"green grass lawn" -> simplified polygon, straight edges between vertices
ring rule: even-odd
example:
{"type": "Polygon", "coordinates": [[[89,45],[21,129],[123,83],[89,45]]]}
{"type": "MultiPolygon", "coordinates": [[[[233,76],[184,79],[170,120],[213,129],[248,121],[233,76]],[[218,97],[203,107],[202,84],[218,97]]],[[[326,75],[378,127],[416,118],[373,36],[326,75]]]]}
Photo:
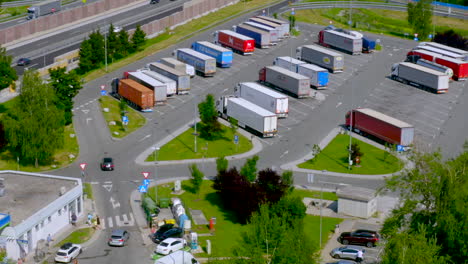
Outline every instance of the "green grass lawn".
{"type": "Polygon", "coordinates": [[[127,115],[129,120],[129,122],[125,129],[122,125],[121,117],[120,112],[119,101],[109,96],[101,96],[99,100],[101,107],[101,109],[105,108],[109,108],[109,112],[102,111],[105,119],[110,131],[111,135],[116,138],[122,138],[126,136],[136,130],[145,125],[146,119],[138,112],[130,107],[128,107],[128,111],[127,115]],[[117,125],[110,126],[109,123],[111,121],[115,121],[117,125]],[[119,134],[115,136],[114,132],[118,132],[119,134]]]}
{"type": "MultiPolygon", "coordinates": [[[[405,33],[412,38],[413,31],[407,21],[407,13],[403,11],[384,10],[376,9],[352,9],[351,14],[351,19],[353,22],[353,30],[359,30],[401,37],[405,37],[405,33]]],[[[299,22],[318,24],[326,26],[332,21],[334,26],[349,29],[348,22],[350,20],[349,13],[349,9],[345,8],[333,8],[331,9],[320,9],[296,10],[296,21],[299,22]]],[[[466,26],[466,20],[446,17],[434,16],[433,21],[435,24],[435,31],[440,32],[451,29],[462,35],[468,35],[468,29],[466,26]]],[[[286,13],[285,16],[290,15],[286,13]]]]}
{"type": "MultiPolygon", "coordinates": [[[[252,147],[252,144],[250,140],[239,133],[235,133],[239,136],[239,142],[236,146],[233,141],[234,137],[234,132],[228,127],[222,125],[223,129],[223,133],[221,138],[216,140],[210,141],[205,140],[198,136],[197,139],[197,153],[194,152],[194,129],[190,128],[160,148],[157,154],[157,160],[163,161],[172,160],[195,159],[219,157],[224,156],[228,156],[249,151],[252,147]]],[[[149,155],[146,161],[155,161],[155,152],[149,155]]]]}
{"type": "Polygon", "coordinates": [[[298,165],[299,168],[318,170],[324,170],[343,173],[360,174],[385,174],[397,172],[401,169],[403,164],[396,157],[385,151],[353,138],[353,142],[358,143],[363,154],[361,158],[361,167],[352,166],[352,170],[348,170],[348,153],[347,148],[349,144],[349,136],[338,134],[318,156],[312,159],[298,165]]]}
{"type": "MultiPolygon", "coordinates": [[[[204,180],[199,195],[191,193],[192,187],[190,181],[182,181],[182,189],[186,191],[179,196],[170,194],[173,187],[173,183],[165,184],[158,186],[158,197],[164,197],[168,198],[176,196],[181,198],[185,208],[200,210],[203,212],[206,218],[216,217],[215,234],[212,236],[199,236],[199,244],[206,251],[206,240],[210,240],[212,245],[212,253],[209,257],[226,257],[233,256],[232,249],[241,239],[241,233],[247,230],[247,226],[237,222],[234,214],[230,211],[224,209],[218,196],[212,186],[212,181],[204,180]]],[[[318,245],[319,237],[319,217],[307,215],[305,219],[305,229],[309,237],[318,245]]],[[[330,218],[322,217],[322,224],[323,236],[322,240],[324,245],[329,237],[330,231],[334,229],[335,225],[341,222],[341,219],[330,218]]],[[[292,194],[304,197],[315,197],[317,192],[296,189],[292,194]]],[[[209,233],[209,227],[205,225],[199,226],[192,224],[192,229],[200,234],[209,233]]],[[[154,187],[148,190],[148,195],[154,199],[155,195],[154,187]]],[[[324,193],[324,199],[326,197],[333,201],[333,194],[329,193],[324,193]]],[[[200,257],[208,257],[206,253],[196,254],[200,257]]]]}
{"type": "MultiPolygon", "coordinates": [[[[320,191],[310,190],[298,189],[296,188],[293,193],[293,195],[299,196],[302,199],[306,197],[311,198],[320,198],[321,196],[321,195],[320,191]]],[[[323,192],[321,197],[325,200],[337,201],[338,200],[338,196],[334,193],[330,192],[323,192]]]]}
{"type": "Polygon", "coordinates": [[[87,195],[87,198],[93,200],[94,197],[93,196],[92,186],[91,183],[83,183],[83,193],[87,195]]]}
{"type": "Polygon", "coordinates": [[[83,243],[87,241],[91,238],[95,231],[92,227],[87,227],[89,228],[84,228],[78,229],[73,232],[67,237],[63,240],[58,243],[57,244],[58,247],[66,243],[82,244],[83,243]]]}

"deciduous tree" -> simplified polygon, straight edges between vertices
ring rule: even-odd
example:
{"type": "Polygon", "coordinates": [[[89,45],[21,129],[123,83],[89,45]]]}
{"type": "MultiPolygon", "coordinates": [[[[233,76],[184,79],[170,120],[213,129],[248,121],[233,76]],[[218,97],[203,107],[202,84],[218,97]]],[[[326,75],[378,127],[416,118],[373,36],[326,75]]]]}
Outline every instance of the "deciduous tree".
{"type": "Polygon", "coordinates": [[[250,182],[254,182],[257,177],[257,170],[256,165],[259,158],[257,155],[256,155],[251,158],[248,158],[245,163],[243,167],[241,169],[240,174],[246,177],[250,182]]]}
{"type": "Polygon", "coordinates": [[[419,39],[423,40],[427,39],[431,31],[432,21],[432,11],[431,2],[433,1],[427,0],[421,0],[415,3],[409,1],[407,6],[408,16],[408,22],[413,29],[413,33],[417,33],[419,39]]]}
{"type": "Polygon", "coordinates": [[[80,74],[83,74],[88,72],[96,68],[94,64],[92,59],[93,55],[93,48],[90,43],[89,39],[84,39],[80,46],[79,55],[79,66],[78,70],[80,74]]]}
{"type": "Polygon", "coordinates": [[[216,160],[216,166],[218,174],[224,172],[228,169],[228,161],[223,155],[222,157],[218,157],[216,160]]]}
{"type": "Polygon", "coordinates": [[[468,50],[468,39],[457,33],[452,29],[450,29],[443,32],[437,32],[434,38],[434,42],[440,43],[446,45],[464,50],[468,50]]]}
{"type": "Polygon", "coordinates": [[[58,99],[57,108],[64,110],[65,125],[71,124],[73,115],[72,111],[73,107],[73,99],[78,93],[82,86],[79,76],[73,71],[66,73],[66,67],[61,67],[53,69],[49,69],[49,73],[51,80],[51,84],[54,89],[56,95],[58,99]]]}
{"type": "Polygon", "coordinates": [[[5,48],[0,46],[0,90],[9,87],[12,83],[18,79],[15,69],[11,67],[12,61],[12,56],[6,54],[6,50],[5,48]]]}
{"type": "Polygon", "coordinates": [[[190,172],[192,177],[191,182],[193,186],[195,194],[198,194],[200,190],[203,180],[204,176],[203,172],[201,172],[198,168],[196,164],[191,164],[189,167],[190,172]]]}
{"type": "Polygon", "coordinates": [[[215,139],[220,136],[222,129],[221,124],[217,121],[218,116],[213,95],[208,93],[204,102],[199,103],[198,108],[201,120],[200,125],[200,137],[209,140],[215,139]]]}

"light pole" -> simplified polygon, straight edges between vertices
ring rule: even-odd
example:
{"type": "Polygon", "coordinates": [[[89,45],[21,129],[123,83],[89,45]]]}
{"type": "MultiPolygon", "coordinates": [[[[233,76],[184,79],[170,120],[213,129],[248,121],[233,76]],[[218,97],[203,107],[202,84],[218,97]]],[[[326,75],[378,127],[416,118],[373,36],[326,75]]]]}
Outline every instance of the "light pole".
{"type": "Polygon", "coordinates": [[[154,170],[154,174],[155,190],[155,197],[156,203],[158,206],[158,196],[157,175],[157,156],[160,149],[159,147],[156,147],[155,152],[155,159],[154,166],[155,164],[154,170]]]}
{"type": "Polygon", "coordinates": [[[320,234],[319,246],[321,249],[322,241],[322,214],[323,198],[323,184],[321,184],[320,195],[320,206],[319,204],[320,208],[320,232],[319,230],[320,234]]]}
{"type": "Polygon", "coordinates": [[[195,98],[194,99],[194,130],[195,130],[193,134],[194,136],[194,152],[197,153],[197,135],[198,137],[197,130],[197,117],[196,119],[197,113],[197,106],[195,98]]]}

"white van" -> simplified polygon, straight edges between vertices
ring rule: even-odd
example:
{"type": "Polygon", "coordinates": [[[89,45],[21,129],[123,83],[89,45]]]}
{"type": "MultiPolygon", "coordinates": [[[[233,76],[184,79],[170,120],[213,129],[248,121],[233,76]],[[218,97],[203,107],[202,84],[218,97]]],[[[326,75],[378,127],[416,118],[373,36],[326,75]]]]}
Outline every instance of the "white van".
{"type": "Polygon", "coordinates": [[[191,253],[181,250],[180,250],[166,256],[156,260],[153,264],[199,264],[199,263],[191,253]]]}

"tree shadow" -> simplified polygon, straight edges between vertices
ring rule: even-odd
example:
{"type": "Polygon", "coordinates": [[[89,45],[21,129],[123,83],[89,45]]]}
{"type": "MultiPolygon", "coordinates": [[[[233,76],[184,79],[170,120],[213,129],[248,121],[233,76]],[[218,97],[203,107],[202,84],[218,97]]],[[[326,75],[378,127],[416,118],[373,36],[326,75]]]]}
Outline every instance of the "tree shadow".
{"type": "Polygon", "coordinates": [[[192,193],[192,194],[196,194],[196,190],[194,186],[192,184],[182,183],[182,184],[181,188],[185,191],[192,193]]]}
{"type": "Polygon", "coordinates": [[[236,224],[242,224],[238,219],[236,213],[233,211],[225,208],[221,198],[218,193],[214,192],[210,193],[208,193],[205,197],[205,199],[213,205],[217,206],[220,212],[222,212],[224,220],[226,220],[236,224]]]}

